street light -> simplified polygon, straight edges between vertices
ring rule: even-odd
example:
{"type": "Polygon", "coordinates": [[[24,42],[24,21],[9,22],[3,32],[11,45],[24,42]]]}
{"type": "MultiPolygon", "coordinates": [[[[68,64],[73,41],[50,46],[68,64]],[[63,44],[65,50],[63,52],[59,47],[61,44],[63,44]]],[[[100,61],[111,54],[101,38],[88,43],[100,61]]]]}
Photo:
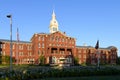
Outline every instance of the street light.
{"type": "Polygon", "coordinates": [[[7,18],[10,18],[10,71],[12,71],[12,15],[7,15],[7,18]]]}

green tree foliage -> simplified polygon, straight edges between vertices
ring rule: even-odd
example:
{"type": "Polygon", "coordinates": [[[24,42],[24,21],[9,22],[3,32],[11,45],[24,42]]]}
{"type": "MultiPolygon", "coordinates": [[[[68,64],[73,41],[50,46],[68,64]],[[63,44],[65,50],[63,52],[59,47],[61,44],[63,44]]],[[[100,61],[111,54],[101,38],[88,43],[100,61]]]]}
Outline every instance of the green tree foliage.
{"type": "Polygon", "coordinates": [[[117,64],[120,65],[120,55],[117,59],[117,64]]]}
{"type": "MultiPolygon", "coordinates": [[[[4,56],[2,56],[2,63],[5,64],[9,64],[10,62],[10,56],[6,55],[4,56]]],[[[15,62],[15,58],[12,57],[12,62],[14,63],[15,62]]]]}
{"type": "Polygon", "coordinates": [[[40,65],[44,65],[45,63],[45,58],[42,54],[39,58],[40,65]]]}
{"type": "Polygon", "coordinates": [[[79,65],[79,58],[78,57],[74,57],[74,65],[79,65]]]}

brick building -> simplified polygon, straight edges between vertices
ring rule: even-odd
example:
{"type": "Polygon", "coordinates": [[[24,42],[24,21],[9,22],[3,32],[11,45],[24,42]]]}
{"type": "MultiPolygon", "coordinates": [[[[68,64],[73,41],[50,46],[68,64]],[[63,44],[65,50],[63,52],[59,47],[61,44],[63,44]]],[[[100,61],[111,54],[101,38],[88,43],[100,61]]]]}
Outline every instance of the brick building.
{"type": "MultiPolygon", "coordinates": [[[[52,18],[50,22],[50,26],[49,27],[50,33],[35,33],[32,37],[30,42],[24,41],[12,41],[13,47],[12,51],[13,49],[12,55],[13,53],[12,58],[13,56],[16,60],[15,65],[18,61],[19,64],[39,64],[40,62],[39,58],[41,57],[39,56],[44,56],[45,60],[45,63],[48,64],[54,65],[59,64],[60,66],[64,64],[65,65],[73,65],[74,63],[74,59],[75,57],[78,58],[79,62],[79,64],[86,63],[93,64],[97,64],[97,59],[98,55],[95,48],[91,46],[76,46],[76,39],[72,37],[69,36],[64,32],[59,31],[58,23],[56,19],[56,17],[54,12],[53,10],[52,18]]],[[[111,46],[107,48],[99,48],[99,55],[101,63],[116,64],[117,54],[117,48],[113,46],[111,46]]],[[[10,55],[10,40],[0,39],[0,56],[2,64],[2,57],[6,55],[10,55]]]]}

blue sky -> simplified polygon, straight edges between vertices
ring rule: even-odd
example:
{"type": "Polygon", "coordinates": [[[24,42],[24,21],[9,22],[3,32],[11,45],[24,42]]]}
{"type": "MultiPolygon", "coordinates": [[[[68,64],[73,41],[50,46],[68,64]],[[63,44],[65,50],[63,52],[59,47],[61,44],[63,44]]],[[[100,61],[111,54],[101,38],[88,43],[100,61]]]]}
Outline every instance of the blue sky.
{"type": "MultiPolygon", "coordinates": [[[[9,39],[10,33],[10,24],[9,19],[5,16],[8,14],[12,14],[13,18],[13,23],[12,21],[13,27],[13,39],[16,40],[16,36],[17,26],[19,29],[19,34],[20,40],[26,41],[30,41],[31,38],[34,33],[38,33],[42,32],[49,33],[49,26],[53,8],[55,12],[57,20],[59,24],[59,29],[64,32],[69,36],[76,38],[76,44],[81,46],[85,43],[88,45],[95,46],[97,40],[99,39],[100,45],[100,47],[104,47],[105,48],[109,46],[115,46],[120,50],[120,4],[120,0],[6,0],[1,0],[0,3],[0,39],[9,39]]],[[[119,56],[120,55],[120,51],[118,51],[119,56]]]]}

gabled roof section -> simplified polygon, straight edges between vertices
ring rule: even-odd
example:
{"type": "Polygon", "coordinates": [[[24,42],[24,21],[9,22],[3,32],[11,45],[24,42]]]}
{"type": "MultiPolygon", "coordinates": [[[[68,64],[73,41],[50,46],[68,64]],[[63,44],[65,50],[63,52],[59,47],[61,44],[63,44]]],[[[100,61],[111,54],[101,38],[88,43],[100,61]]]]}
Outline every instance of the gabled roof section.
{"type": "MultiPolygon", "coordinates": [[[[0,39],[0,42],[10,42],[10,40],[6,39],[0,39]]],[[[32,43],[29,41],[19,41],[19,43],[32,43]]],[[[13,40],[11,41],[16,43],[17,41],[18,40],[13,40]]]]}
{"type": "Polygon", "coordinates": [[[75,38],[67,36],[65,32],[58,31],[50,34],[48,35],[52,35],[58,33],[59,33],[65,37],[66,37],[70,38],[75,39],[75,38]]]}
{"type": "Polygon", "coordinates": [[[32,41],[35,35],[48,35],[48,33],[44,33],[43,32],[39,33],[35,33],[30,40],[32,41]]]}

